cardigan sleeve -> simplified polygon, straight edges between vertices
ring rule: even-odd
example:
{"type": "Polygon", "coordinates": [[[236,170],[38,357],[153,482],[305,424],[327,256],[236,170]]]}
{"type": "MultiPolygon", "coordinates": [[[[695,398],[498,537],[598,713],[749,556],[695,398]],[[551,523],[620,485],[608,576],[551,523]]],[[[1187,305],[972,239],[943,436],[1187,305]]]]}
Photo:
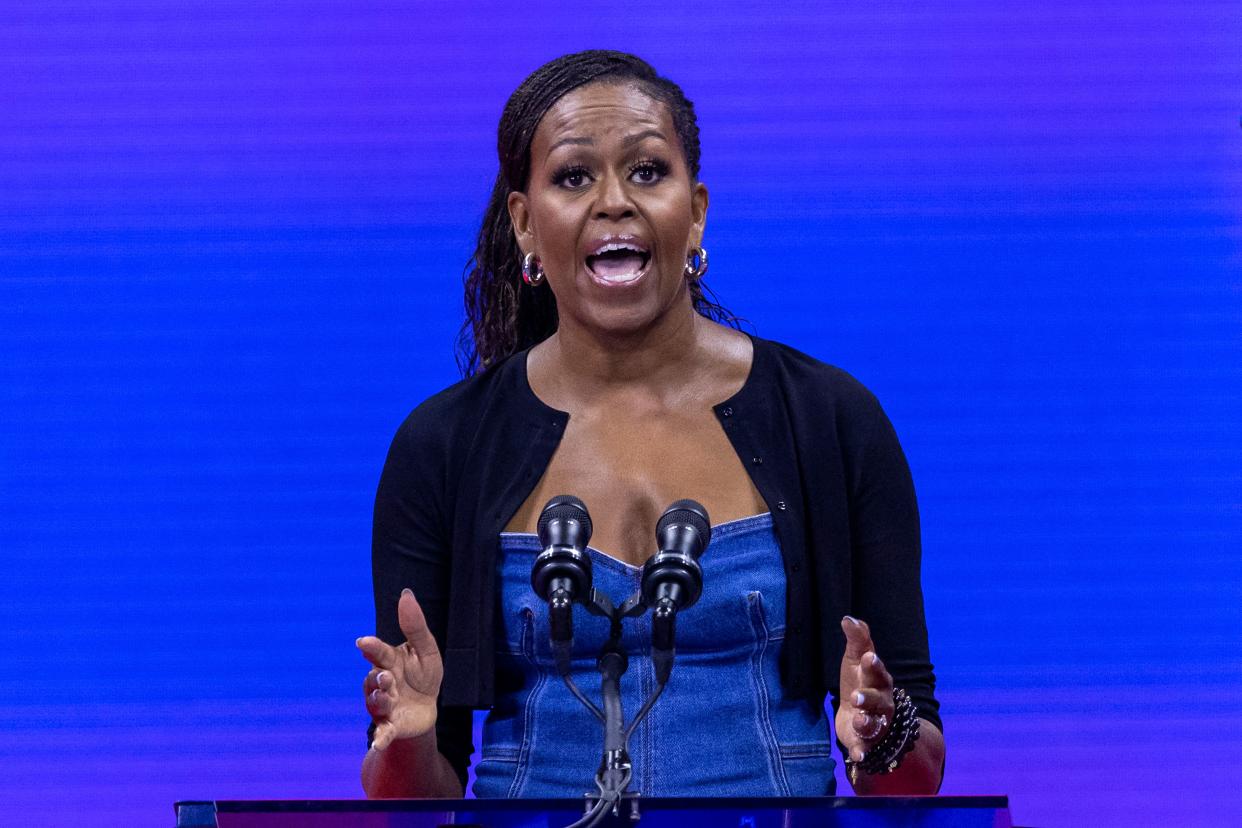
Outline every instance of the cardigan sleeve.
{"type": "MultiPolygon", "coordinates": [[[[398,623],[397,605],[402,589],[411,588],[420,604],[433,637],[444,653],[449,601],[450,547],[447,512],[447,438],[437,420],[420,407],[402,424],[392,442],[380,479],[374,507],[372,538],[372,567],[377,637],[394,647],[406,641],[398,623]]],[[[472,714],[468,708],[440,707],[436,724],[438,748],[455,770],[465,788],[472,745],[472,714]]],[[[374,737],[374,723],[368,731],[368,746],[374,737]]]]}
{"type": "Polygon", "coordinates": [[[934,693],[935,679],[930,659],[921,582],[921,548],[919,516],[913,483],[908,464],[892,424],[873,395],[859,384],[848,402],[847,415],[841,421],[845,451],[851,543],[852,613],[868,623],[878,654],[893,677],[895,685],[906,690],[922,717],[943,730],[934,693]]]}

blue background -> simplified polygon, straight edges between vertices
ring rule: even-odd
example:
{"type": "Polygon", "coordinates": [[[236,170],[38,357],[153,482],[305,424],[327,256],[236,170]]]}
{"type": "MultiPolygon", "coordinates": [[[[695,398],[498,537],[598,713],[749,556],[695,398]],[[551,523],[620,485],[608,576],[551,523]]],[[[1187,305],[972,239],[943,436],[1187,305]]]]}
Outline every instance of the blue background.
{"type": "Polygon", "coordinates": [[[1242,723],[1242,21],[1237,2],[845,3],[399,3],[255,0],[169,3],[9,0],[0,12],[0,823],[168,826],[176,798],[357,797],[366,723],[354,637],[370,631],[369,522],[374,486],[392,431],[412,406],[457,377],[450,347],[460,321],[460,278],[495,171],[494,128],[506,96],[529,71],[557,54],[598,45],[636,51],[684,86],[701,113],[713,287],[757,331],[847,368],[878,393],[902,436],[919,488],[924,525],[927,610],[950,751],[944,793],[1007,793],[1022,824],[1188,824],[1242,811],[1236,766],[1242,723]]]}

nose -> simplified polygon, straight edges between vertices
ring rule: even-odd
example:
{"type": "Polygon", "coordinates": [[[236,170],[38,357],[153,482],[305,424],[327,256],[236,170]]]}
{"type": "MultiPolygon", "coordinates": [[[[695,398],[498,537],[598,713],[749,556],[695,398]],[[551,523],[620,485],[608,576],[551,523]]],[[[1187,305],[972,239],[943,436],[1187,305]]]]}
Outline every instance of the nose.
{"type": "Polygon", "coordinates": [[[606,174],[597,189],[597,198],[595,206],[594,217],[598,219],[618,219],[634,217],[635,211],[634,205],[624,179],[613,173],[606,174]]]}

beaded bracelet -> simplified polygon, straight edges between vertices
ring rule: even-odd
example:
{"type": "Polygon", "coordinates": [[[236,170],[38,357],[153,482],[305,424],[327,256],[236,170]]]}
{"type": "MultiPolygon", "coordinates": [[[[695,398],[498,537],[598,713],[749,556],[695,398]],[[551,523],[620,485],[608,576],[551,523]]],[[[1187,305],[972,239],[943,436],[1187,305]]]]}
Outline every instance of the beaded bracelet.
{"type": "Polygon", "coordinates": [[[905,755],[911,751],[919,737],[920,725],[916,708],[906,692],[899,687],[894,690],[895,709],[892,724],[885,737],[868,751],[860,762],[854,762],[846,755],[845,762],[847,774],[852,784],[856,783],[859,770],[869,775],[885,774],[890,773],[898,767],[905,755]]]}

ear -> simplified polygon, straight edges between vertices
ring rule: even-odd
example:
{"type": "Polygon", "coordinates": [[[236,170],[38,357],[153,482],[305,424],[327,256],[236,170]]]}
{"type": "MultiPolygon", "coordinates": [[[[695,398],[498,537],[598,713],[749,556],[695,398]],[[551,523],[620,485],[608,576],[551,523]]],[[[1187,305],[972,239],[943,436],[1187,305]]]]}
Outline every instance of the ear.
{"type": "Polygon", "coordinates": [[[696,246],[701,245],[705,229],[707,211],[709,203],[709,195],[706,186],[701,182],[696,182],[692,188],[691,200],[692,222],[690,240],[696,246]]]}
{"type": "Polygon", "coordinates": [[[527,197],[525,193],[514,191],[508,195],[507,206],[516,241],[523,255],[533,252],[535,245],[535,235],[533,231],[527,197]]]}

